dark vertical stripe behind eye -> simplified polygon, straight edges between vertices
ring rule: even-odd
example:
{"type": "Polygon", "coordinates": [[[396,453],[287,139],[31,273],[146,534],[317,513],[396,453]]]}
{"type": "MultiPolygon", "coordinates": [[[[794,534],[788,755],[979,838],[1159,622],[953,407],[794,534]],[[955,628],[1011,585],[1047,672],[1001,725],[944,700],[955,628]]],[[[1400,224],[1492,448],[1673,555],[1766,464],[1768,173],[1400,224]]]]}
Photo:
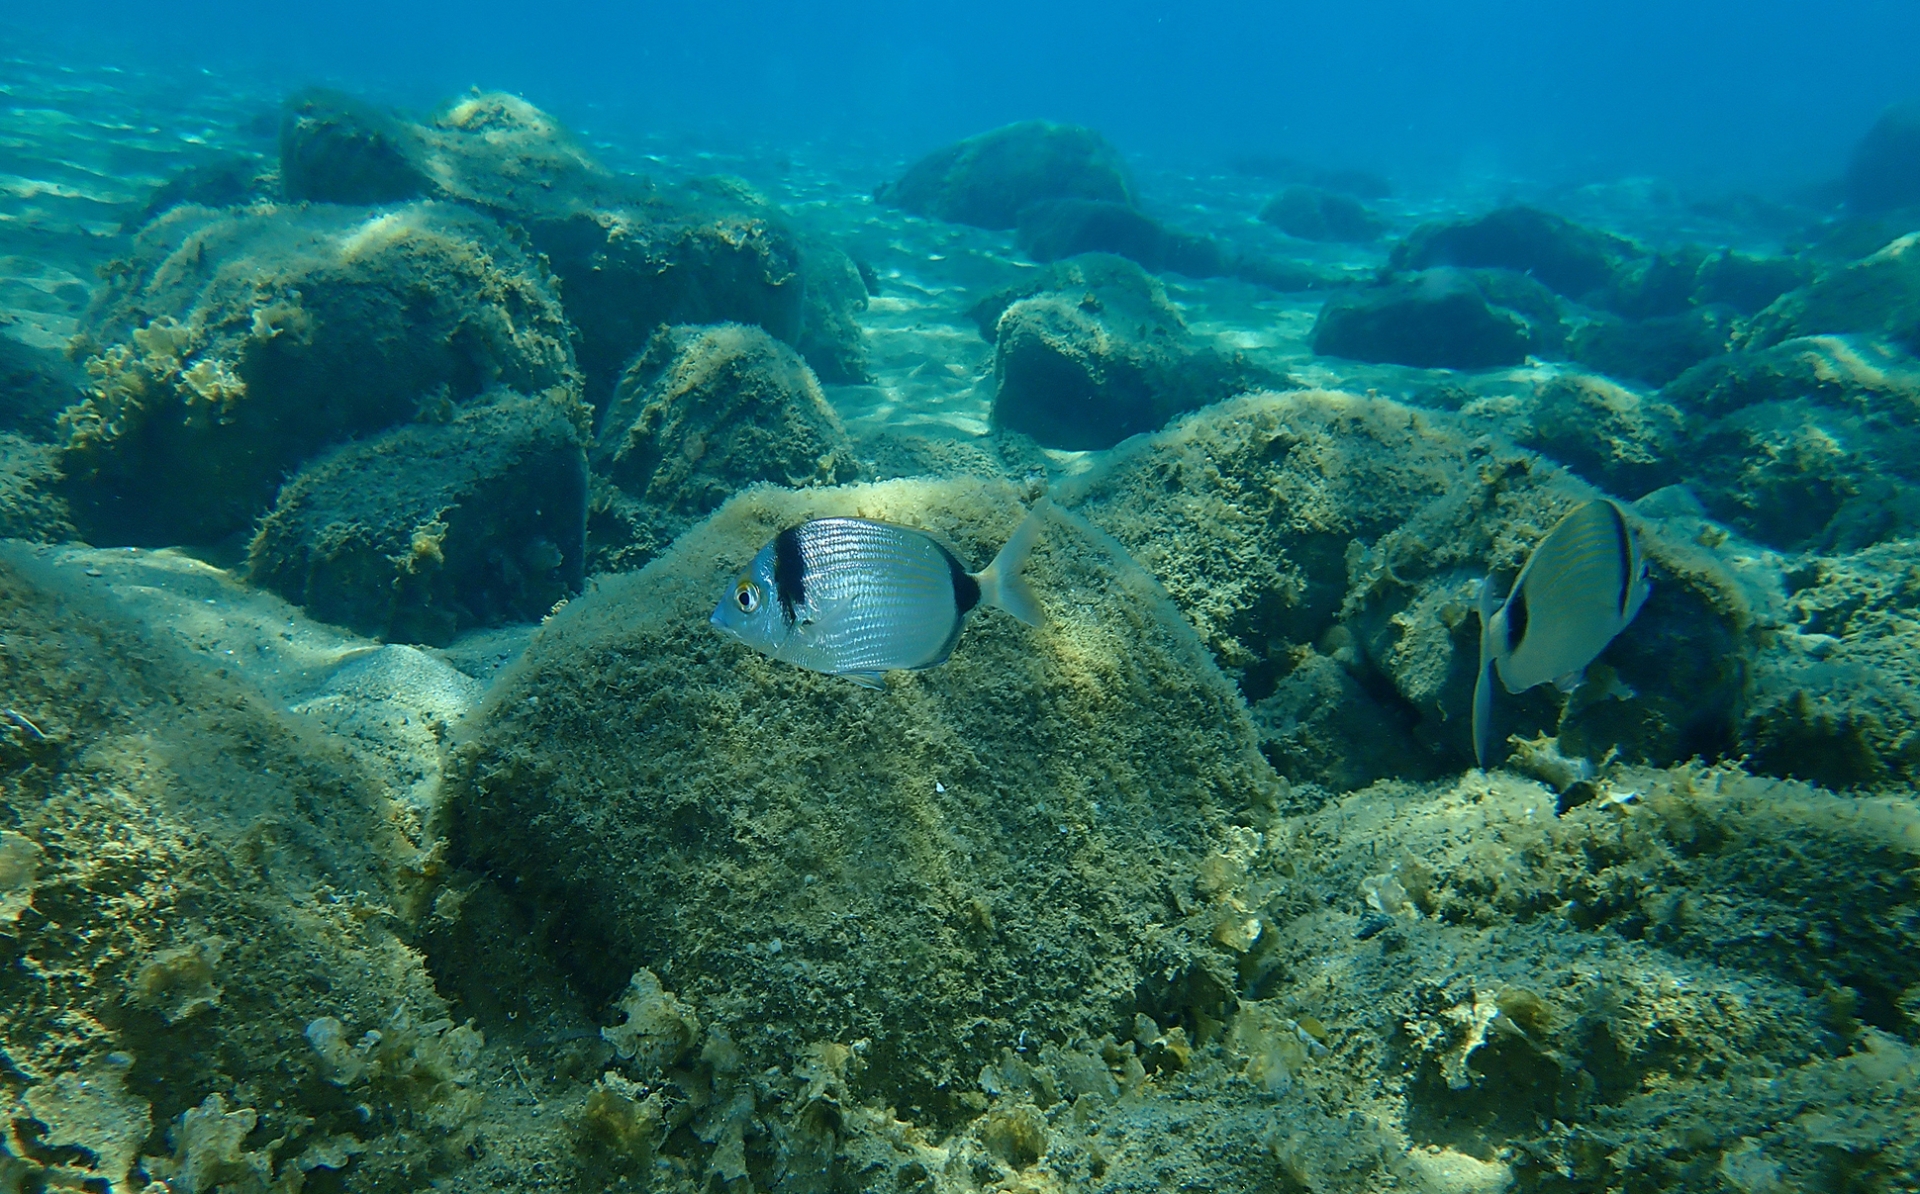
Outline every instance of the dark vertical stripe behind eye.
{"type": "Polygon", "coordinates": [[[783,620],[790,627],[796,622],[798,608],[805,603],[805,567],[801,550],[799,527],[782,530],[774,539],[774,582],[783,620]]]}
{"type": "Polygon", "coordinates": [[[1610,514],[1618,553],[1618,578],[1615,604],[1620,617],[1626,616],[1634,578],[1633,571],[1631,532],[1619,507],[1610,500],[1604,504],[1610,514]]]}

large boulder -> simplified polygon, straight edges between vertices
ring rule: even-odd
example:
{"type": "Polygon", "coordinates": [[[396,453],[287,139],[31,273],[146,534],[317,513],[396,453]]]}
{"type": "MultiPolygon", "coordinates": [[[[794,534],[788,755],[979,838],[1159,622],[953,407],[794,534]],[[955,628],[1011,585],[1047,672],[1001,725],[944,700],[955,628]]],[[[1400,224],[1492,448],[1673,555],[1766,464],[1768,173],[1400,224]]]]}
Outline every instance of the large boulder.
{"type": "Polygon", "coordinates": [[[874,379],[868,365],[864,335],[856,317],[868,307],[870,292],[860,264],[841,248],[825,240],[814,238],[802,241],[801,263],[805,298],[801,331],[795,347],[822,382],[833,384],[871,384],[874,379]]]}
{"type": "Polygon", "coordinates": [[[608,484],[595,499],[593,546],[596,569],[636,568],[736,492],[763,481],[790,486],[844,483],[859,473],[848,435],[809,368],[792,350],[755,326],[724,324],[663,328],[623,374],[602,423],[593,453],[595,468],[608,484]]]}
{"type": "Polygon", "coordinates": [[[1272,197],[1260,210],[1259,219],[1294,237],[1311,241],[1367,243],[1377,240],[1386,230],[1386,224],[1351,195],[1320,187],[1296,185],[1288,187],[1272,197]]]}
{"type": "Polygon", "coordinates": [[[275,506],[262,521],[248,551],[247,578],[303,606],[310,616],[391,641],[445,644],[461,631],[514,621],[533,622],[580,588],[584,575],[587,480],[584,441],[588,410],[569,394],[530,399],[495,393],[444,423],[412,424],[342,447],[304,466],[282,490],[275,506]]]}
{"type": "Polygon", "coordinates": [[[1920,206],[1920,101],[1889,106],[1855,147],[1846,176],[1846,193],[1849,206],[1860,213],[1875,213],[1903,207],[1920,206]]]}
{"type": "MultiPolygon", "coordinates": [[[[1058,512],[1048,518],[1027,573],[1049,617],[1037,631],[990,609],[973,616],[948,663],[922,673],[894,673],[881,693],[770,660],[713,632],[706,619],[742,566],[781,529],[815,516],[854,514],[923,527],[947,538],[970,566],[989,560],[1024,514],[1014,487],[976,477],[796,491],[764,487],[735,498],[641,571],[605,579],[550,620],[500,686],[460,749],[452,835],[460,862],[510,879],[585,990],[598,1000],[625,996],[637,1077],[692,1070],[738,1074],[715,1106],[743,1098],[739,1115],[784,1121],[793,1110],[758,1075],[816,1067],[821,1046],[852,1047],[846,1103],[875,1101],[912,1122],[944,1129],[975,1114],[982,1072],[1011,1050],[1129,1030],[1138,1013],[1167,1022],[1225,999],[1202,929],[1168,924],[1167,876],[1192,872],[1235,823],[1270,817],[1281,792],[1257,750],[1244,707],[1179,614],[1123,556],[1058,512]]],[[[781,1147],[779,1129],[747,1139],[748,1160],[781,1147]]]]}
{"type": "Polygon", "coordinates": [[[1633,499],[1680,480],[1685,469],[1689,427],[1682,413],[1662,397],[1642,393],[1601,377],[1562,373],[1539,387],[1526,424],[1515,438],[1609,492],[1633,499]]]}
{"type": "Polygon", "coordinates": [[[570,329],[545,266],[489,218],[461,207],[429,202],[388,209],[323,206],[242,209],[228,214],[180,206],[144,229],[96,302],[85,332],[90,396],[70,413],[64,463],[77,522],[97,543],[209,543],[244,529],[271,503],[282,478],[325,447],[463,404],[497,386],[532,394],[578,390],[570,329]]]}
{"type": "Polygon", "coordinates": [[[1233,254],[1211,238],[1173,231],[1125,203],[1087,199],[1048,199],[1030,204],[1019,212],[1017,238],[1022,250],[1036,261],[1051,262],[1086,253],[1101,252],[1127,257],[1151,272],[1169,271],[1193,277],[1215,277],[1230,272],[1234,265],[1233,254]]]}
{"type": "Polygon", "coordinates": [[[1036,202],[1053,199],[1085,199],[1131,205],[1134,198],[1121,154],[1100,133],[1078,126],[1028,120],[992,130],[939,149],[914,163],[899,179],[876,190],[877,200],[923,216],[991,229],[1014,229],[1024,208],[1036,202]]]}
{"type": "Polygon", "coordinates": [[[1574,361],[1610,376],[1655,386],[1663,385],[1699,362],[1728,351],[1735,323],[1726,309],[1697,308],[1684,313],[1637,320],[1621,320],[1608,317],[1595,318],[1574,331],[1568,338],[1567,353],[1574,361]]]}
{"type": "Polygon", "coordinates": [[[579,359],[596,404],[607,396],[624,365],[662,324],[734,321],[758,324],[789,344],[799,340],[806,318],[801,245],[777,209],[743,186],[715,179],[669,187],[607,171],[550,115],[512,95],[476,91],[446,106],[425,125],[374,112],[336,95],[307,93],[291,99],[281,145],[289,197],[327,200],[384,188],[395,196],[428,195],[467,204],[522,230],[558,276],[569,317],[579,332],[579,359]]]}
{"type": "Polygon", "coordinates": [[[1881,336],[1904,347],[1910,353],[1920,354],[1920,232],[1908,232],[1867,257],[1823,275],[1808,286],[1786,293],[1753,318],[1746,337],[1750,348],[1765,348],[1791,338],[1827,334],[1860,333],[1881,336]]]}
{"type": "Polygon", "coordinates": [[[82,385],[86,376],[56,351],[30,345],[10,336],[0,335],[0,431],[16,432],[35,439],[50,442],[58,438],[57,419],[61,412],[84,396],[82,385]]]}
{"type": "MultiPolygon", "coordinates": [[[[1350,395],[1302,391],[1251,395],[1196,413],[1162,432],[1136,441],[1061,489],[1059,499],[1120,540],[1163,583],[1253,705],[1266,753],[1284,776],[1338,790],[1378,778],[1444,774],[1472,763],[1471,701],[1478,660],[1475,586],[1491,571],[1504,591],[1532,548],[1560,516],[1594,491],[1531,453],[1501,443],[1456,417],[1350,395]]],[[[1753,598],[1683,530],[1665,534],[1651,518],[1641,523],[1657,570],[1653,596],[1630,629],[1605,650],[1571,700],[1544,688],[1498,700],[1499,736],[1553,733],[1567,752],[1599,759],[1609,750],[1660,763],[1734,753],[1745,672],[1742,656],[1758,626],[1753,598]]]]}
{"type": "Polygon", "coordinates": [[[1624,260],[1640,255],[1637,246],[1623,238],[1581,226],[1555,214],[1524,206],[1500,208],[1476,220],[1423,224],[1394,247],[1388,263],[1391,271],[1422,270],[1437,266],[1507,269],[1528,274],[1564,297],[1577,299],[1611,285],[1624,260]]]}
{"type": "Polygon", "coordinates": [[[1762,351],[1729,354],[1697,365],[1667,385],[1660,396],[1692,423],[1685,452],[1687,476],[1712,515],[1762,543],[1785,549],[1852,549],[1920,530],[1920,364],[1865,337],[1816,336],[1786,340],[1762,351]]]}
{"type": "Polygon", "coordinates": [[[1030,435],[1044,446],[1073,450],[1104,449],[1129,436],[1161,427],[1171,416],[1277,380],[1270,372],[1219,351],[1192,334],[1166,297],[1162,285],[1130,260],[1092,253],[1055,264],[1038,277],[977,304],[974,315],[995,342],[994,425],[1030,435]]]}
{"type": "Polygon", "coordinates": [[[1436,268],[1366,288],[1339,292],[1325,301],[1314,326],[1312,342],[1316,354],[1426,368],[1474,369],[1519,365],[1530,355],[1557,350],[1564,336],[1550,293],[1522,276],[1500,272],[1436,268]]]}

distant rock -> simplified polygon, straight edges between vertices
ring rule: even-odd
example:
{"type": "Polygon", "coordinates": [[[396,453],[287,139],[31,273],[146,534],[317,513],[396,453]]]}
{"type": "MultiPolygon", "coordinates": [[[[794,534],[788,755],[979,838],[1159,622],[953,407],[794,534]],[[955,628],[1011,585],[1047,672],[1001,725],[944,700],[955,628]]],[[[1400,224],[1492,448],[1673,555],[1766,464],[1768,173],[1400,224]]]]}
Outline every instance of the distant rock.
{"type": "Polygon", "coordinates": [[[1173,231],[1127,204],[1088,199],[1051,199],[1030,204],[1019,213],[1017,239],[1023,251],[1037,261],[1047,263],[1089,252],[1110,253],[1129,258],[1153,273],[1171,271],[1191,277],[1213,277],[1233,272],[1233,254],[1212,238],[1173,231]]]}
{"type": "Polygon", "coordinates": [[[122,271],[110,279],[84,325],[88,398],[71,412],[63,463],[76,520],[92,542],[121,544],[210,543],[247,528],[270,505],[283,478],[324,448],[413,420],[450,413],[494,387],[537,395],[552,389],[579,394],[571,330],[545,266],[492,219],[459,206],[428,202],[374,209],[339,206],[251,207],[226,214],[192,206],[176,208],[141,232],[122,271]]]}
{"type": "Polygon", "coordinates": [[[1298,185],[1288,187],[1269,200],[1260,211],[1259,218],[1291,236],[1312,241],[1368,243],[1378,239],[1386,230],[1385,224],[1354,197],[1324,188],[1298,185]]]}
{"type": "Polygon", "coordinates": [[[317,87],[291,95],[284,105],[279,135],[283,182],[287,198],[357,205],[389,203],[424,197],[435,192],[434,181],[423,167],[419,131],[402,117],[337,91],[317,87]]]}
{"type": "Polygon", "coordinates": [[[804,285],[804,308],[800,335],[795,346],[822,382],[832,384],[871,384],[864,336],[855,316],[867,309],[870,297],[869,284],[858,263],[837,245],[818,237],[801,240],[801,269],[804,285]]]}
{"type": "Polygon", "coordinates": [[[1240,175],[1285,183],[1296,183],[1340,193],[1364,200],[1375,200],[1389,197],[1394,193],[1391,181],[1376,172],[1359,168],[1334,168],[1318,167],[1290,157],[1270,154],[1243,154],[1229,160],[1229,167],[1240,175]]]}
{"type": "Polygon", "coordinates": [[[1815,270],[1807,261],[1792,257],[1758,257],[1727,249],[1707,256],[1696,269],[1691,301],[1700,306],[1724,305],[1743,315],[1751,315],[1765,308],[1784,294],[1812,282],[1815,270]]]}
{"type": "Polygon", "coordinates": [[[1054,264],[1037,279],[978,304],[973,314],[996,344],[994,425],[1029,435],[1044,446],[1072,450],[1104,449],[1136,433],[1157,429],[1173,416],[1250,388],[1284,382],[1270,371],[1224,354],[1193,336],[1166,297],[1162,285],[1130,260],[1103,254],[1090,254],[1054,264]]]}
{"type": "Polygon", "coordinates": [[[1848,206],[1857,212],[1870,213],[1920,205],[1920,102],[1909,102],[1887,108],[1856,146],[1845,177],[1848,206]]]}
{"type": "Polygon", "coordinates": [[[1327,299],[1316,321],[1312,343],[1317,354],[1426,368],[1475,369],[1517,365],[1536,352],[1556,350],[1565,335],[1552,309],[1553,299],[1542,287],[1521,276],[1499,272],[1439,268],[1365,288],[1341,292],[1327,299]]]}
{"type": "Polygon", "coordinates": [[[1622,260],[1640,255],[1637,246],[1626,239],[1578,225],[1560,216],[1529,207],[1517,206],[1498,209],[1475,220],[1421,225],[1391,251],[1389,270],[1420,270],[1443,265],[1505,269],[1528,274],[1562,296],[1578,299],[1613,283],[1622,260]]]}
{"type": "Polygon", "coordinates": [[[1568,340],[1568,355],[1587,367],[1614,377],[1659,386],[1675,378],[1691,366],[1727,351],[1734,328],[1730,310],[1699,307],[1686,313],[1634,321],[1598,318],[1573,331],[1568,340]]]}
{"type": "Polygon", "coordinates": [[[579,591],[584,576],[587,479],[584,449],[586,407],[562,395],[530,399],[501,392],[463,410],[447,422],[409,425],[342,447],[306,465],[284,486],[272,511],[263,519],[248,551],[247,578],[304,607],[309,616],[391,641],[445,644],[462,631],[509,622],[537,622],[557,602],[579,591]]]}
{"type": "Polygon", "coordinates": [[[593,465],[613,489],[595,495],[592,534],[595,571],[637,567],[734,494],[761,481],[790,486],[842,483],[854,479],[859,471],[847,434],[804,361],[759,327],[725,324],[660,329],[646,350],[624,371],[593,448],[593,465]]]}
{"type": "Polygon", "coordinates": [[[1014,228],[1024,207],[1048,199],[1084,199],[1131,205],[1134,197],[1121,154],[1100,133],[1078,126],[1028,120],[999,128],[938,149],[912,165],[897,181],[879,187],[875,196],[878,201],[924,216],[996,230],[1014,228]]]}

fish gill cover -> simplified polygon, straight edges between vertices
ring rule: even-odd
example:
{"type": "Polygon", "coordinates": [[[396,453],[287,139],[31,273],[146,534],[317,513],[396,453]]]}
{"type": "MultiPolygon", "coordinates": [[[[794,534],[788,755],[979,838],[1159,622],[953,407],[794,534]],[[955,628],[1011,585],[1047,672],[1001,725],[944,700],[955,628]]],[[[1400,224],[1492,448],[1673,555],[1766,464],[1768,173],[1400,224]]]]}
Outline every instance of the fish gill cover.
{"type": "MultiPolygon", "coordinates": [[[[987,3],[958,14],[869,3],[744,10],[717,27],[660,6],[114,4],[0,15],[0,1059],[0,1194],[47,1191],[1121,1191],[1870,1191],[1920,1189],[1920,889],[1920,168],[1912,11],[1890,5],[1188,6],[987,3]],[[776,661],[707,624],[753,557],[788,527],[838,515],[917,527],[979,566],[1029,517],[1038,625],[976,611],[943,664],[864,686],[776,661]],[[1485,771],[1474,765],[1481,620],[1564,517],[1612,510],[1652,587],[1571,688],[1498,693],[1485,771]]],[[[1565,571],[1527,594],[1527,632],[1588,647],[1603,636],[1553,620],[1613,598],[1565,571]]]]}

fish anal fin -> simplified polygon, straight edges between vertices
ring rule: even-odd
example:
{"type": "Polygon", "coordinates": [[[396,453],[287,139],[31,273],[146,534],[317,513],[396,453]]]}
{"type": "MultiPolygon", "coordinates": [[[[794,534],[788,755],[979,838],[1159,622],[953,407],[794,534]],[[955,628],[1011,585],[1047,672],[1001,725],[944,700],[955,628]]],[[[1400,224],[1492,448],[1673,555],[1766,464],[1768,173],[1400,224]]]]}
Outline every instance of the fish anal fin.
{"type": "Polygon", "coordinates": [[[1563,694],[1571,694],[1584,680],[1584,667],[1567,673],[1553,679],[1553,683],[1557,690],[1563,694]]]}
{"type": "Polygon", "coordinates": [[[866,688],[883,691],[887,690],[883,672],[877,671],[847,671],[838,674],[857,685],[866,688]]]}

